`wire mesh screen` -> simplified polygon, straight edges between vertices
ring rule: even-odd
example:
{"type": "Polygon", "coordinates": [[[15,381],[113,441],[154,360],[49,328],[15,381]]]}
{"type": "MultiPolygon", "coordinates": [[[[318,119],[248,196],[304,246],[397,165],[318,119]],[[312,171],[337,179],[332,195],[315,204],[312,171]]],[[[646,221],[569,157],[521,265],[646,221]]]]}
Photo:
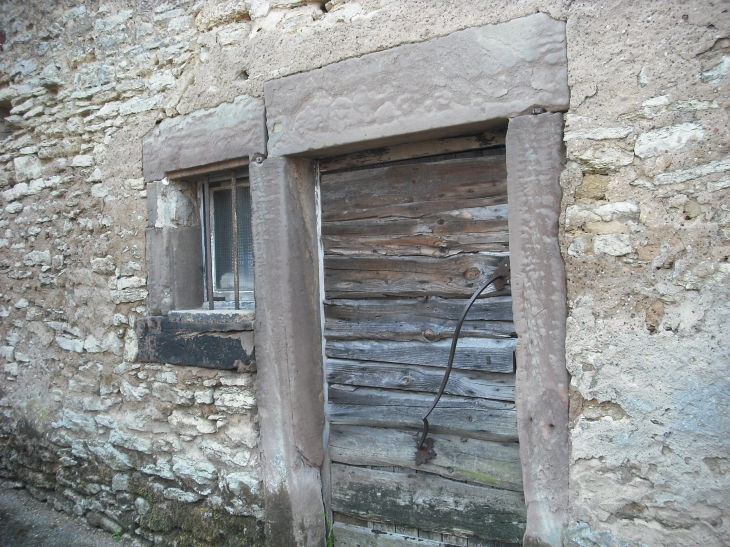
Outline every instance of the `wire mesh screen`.
{"type": "MultiPolygon", "coordinates": [[[[213,247],[214,285],[215,290],[229,291],[234,289],[233,256],[233,225],[231,205],[231,189],[220,189],[212,192],[214,243],[213,247]]],[[[251,230],[251,207],[250,188],[246,186],[237,186],[238,239],[239,291],[253,291],[254,274],[253,269],[253,246],[251,230]]]]}

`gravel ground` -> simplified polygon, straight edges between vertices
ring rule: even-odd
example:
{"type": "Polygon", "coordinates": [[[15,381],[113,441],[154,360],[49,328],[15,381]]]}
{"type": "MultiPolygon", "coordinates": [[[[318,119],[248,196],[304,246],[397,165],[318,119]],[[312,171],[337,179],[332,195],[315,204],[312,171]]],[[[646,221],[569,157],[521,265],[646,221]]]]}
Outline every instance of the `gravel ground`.
{"type": "Polygon", "coordinates": [[[89,527],[83,520],[73,518],[68,514],[55,511],[49,504],[35,500],[25,489],[11,489],[0,483],[0,547],[121,547],[128,545],[127,541],[114,540],[110,533],[89,527]]]}

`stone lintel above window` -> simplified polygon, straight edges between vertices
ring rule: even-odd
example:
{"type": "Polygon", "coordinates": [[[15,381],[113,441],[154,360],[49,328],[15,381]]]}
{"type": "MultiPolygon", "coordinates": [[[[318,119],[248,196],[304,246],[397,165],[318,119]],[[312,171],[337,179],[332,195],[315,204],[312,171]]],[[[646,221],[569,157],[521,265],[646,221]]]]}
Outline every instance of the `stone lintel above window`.
{"type": "Polygon", "coordinates": [[[223,163],[242,158],[252,159],[267,155],[266,140],[266,120],[263,100],[243,95],[235,98],[231,103],[224,103],[214,108],[196,111],[186,115],[165,119],[146,135],[143,140],[143,165],[144,175],[147,182],[161,180],[176,171],[223,163]]]}

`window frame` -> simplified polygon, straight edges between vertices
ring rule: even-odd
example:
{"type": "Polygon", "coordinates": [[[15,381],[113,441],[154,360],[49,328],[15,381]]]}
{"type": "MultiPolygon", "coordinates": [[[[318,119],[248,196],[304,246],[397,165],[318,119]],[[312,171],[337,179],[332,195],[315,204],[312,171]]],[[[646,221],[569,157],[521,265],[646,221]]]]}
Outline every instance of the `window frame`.
{"type": "MultiPolygon", "coordinates": [[[[203,300],[199,311],[255,311],[255,290],[239,290],[237,300],[235,290],[218,289],[215,285],[215,232],[214,207],[212,203],[213,192],[230,189],[231,176],[235,177],[235,187],[251,187],[248,166],[248,162],[242,163],[236,162],[230,165],[210,166],[170,174],[170,179],[180,183],[194,185],[197,199],[201,245],[200,251],[202,255],[203,282],[202,286],[203,300]],[[210,226],[206,217],[206,210],[210,202],[210,226]],[[212,280],[212,303],[209,297],[210,293],[208,285],[212,280]]],[[[236,226],[241,226],[237,214],[232,217],[237,220],[236,226]]],[[[247,230],[252,233],[252,227],[250,223],[247,230]]],[[[253,219],[250,213],[249,222],[253,219]]]]}
{"type": "MultiPolygon", "coordinates": [[[[213,284],[214,308],[210,308],[208,287],[209,279],[207,273],[203,278],[204,301],[203,308],[214,309],[244,309],[253,308],[255,301],[254,290],[239,290],[239,307],[235,308],[235,289],[219,289],[214,282],[217,277],[215,249],[216,249],[215,212],[214,203],[210,209],[210,237],[208,237],[205,217],[206,199],[212,199],[213,192],[231,190],[224,180],[216,181],[208,180],[208,196],[205,195],[205,181],[197,181],[198,201],[199,205],[203,260],[203,269],[207,272],[208,257],[207,252],[209,246],[210,250],[211,276],[210,280],[213,284]]],[[[243,187],[250,189],[250,180],[248,174],[238,174],[241,170],[236,171],[236,188],[243,187]]],[[[237,230],[241,224],[241,220],[237,215],[234,219],[237,230]]],[[[250,214],[248,232],[251,233],[250,214]]]]}

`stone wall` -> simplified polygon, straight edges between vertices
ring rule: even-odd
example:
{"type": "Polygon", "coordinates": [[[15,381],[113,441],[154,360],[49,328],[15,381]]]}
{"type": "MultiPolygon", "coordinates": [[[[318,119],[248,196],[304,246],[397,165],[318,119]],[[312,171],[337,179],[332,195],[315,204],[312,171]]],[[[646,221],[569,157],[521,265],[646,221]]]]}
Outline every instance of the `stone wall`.
{"type": "Polygon", "coordinates": [[[672,3],[661,8],[649,2],[587,2],[573,4],[568,19],[568,52],[572,98],[565,129],[568,162],[564,175],[563,246],[568,277],[567,367],[572,377],[571,411],[572,417],[571,505],[574,525],[575,544],[604,544],[620,545],[724,545],[730,541],[730,414],[728,410],[730,347],[722,326],[730,320],[730,164],[728,130],[728,97],[730,64],[730,17],[726,4],[715,2],[672,3]]]}
{"type": "Polygon", "coordinates": [[[263,537],[255,386],[256,375],[136,362],[135,320],[147,314],[146,195],[142,167],[142,139],[160,120],[229,102],[240,95],[263,96],[263,82],[405,43],[418,42],[468,27],[507,21],[541,11],[566,22],[571,106],[565,118],[566,168],[563,174],[562,250],[568,277],[567,365],[571,378],[570,545],[721,545],[730,543],[730,416],[727,409],[730,350],[724,328],[730,318],[730,160],[728,136],[730,17],[726,3],[715,1],[620,2],[379,0],[311,2],[305,0],[151,1],[8,1],[0,4],[0,28],[6,35],[0,59],[0,136],[12,132],[0,145],[0,355],[3,367],[0,468],[3,478],[25,485],[36,496],[140,544],[258,544],[263,537]]]}

